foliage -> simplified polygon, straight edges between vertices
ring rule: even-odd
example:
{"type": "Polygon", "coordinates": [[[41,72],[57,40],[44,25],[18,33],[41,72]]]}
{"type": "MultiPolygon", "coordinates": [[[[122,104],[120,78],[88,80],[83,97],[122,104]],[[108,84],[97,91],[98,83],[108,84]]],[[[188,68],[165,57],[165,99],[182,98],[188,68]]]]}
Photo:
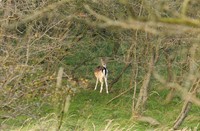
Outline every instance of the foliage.
{"type": "MultiPolygon", "coordinates": [[[[6,126],[11,126],[26,130],[28,123],[33,130],[37,130],[37,127],[33,127],[34,123],[39,124],[40,121],[58,122],[59,111],[61,110],[65,96],[72,96],[75,94],[70,103],[69,111],[64,113],[64,122],[61,129],[70,128],[80,130],[104,129],[106,130],[117,129],[121,130],[126,129],[151,129],[155,127],[140,121],[142,117],[149,116],[160,122],[158,129],[174,127],[174,129],[178,128],[188,113],[184,126],[194,128],[199,124],[197,119],[200,103],[199,98],[199,55],[199,41],[200,23],[199,18],[200,14],[198,1],[184,0],[185,1],[161,0],[138,0],[134,1],[128,0],[57,0],[38,0],[30,1],[22,0],[18,1],[6,0],[1,0],[0,5],[0,73],[0,117],[1,125],[6,126]],[[110,88],[112,93],[108,96],[92,91],[94,85],[93,68],[97,66],[100,57],[104,57],[108,60],[109,78],[109,83],[114,85],[110,88]],[[64,68],[63,78],[60,87],[56,86],[56,82],[58,82],[58,71],[60,67],[64,68]],[[113,98],[115,98],[108,104],[107,102],[113,98]],[[80,122],[87,120],[84,124],[80,122]],[[174,122],[177,118],[178,123],[174,122]]],[[[58,125],[56,124],[53,126],[56,131],[58,125]]],[[[45,125],[44,129],[48,130],[45,125]]]]}

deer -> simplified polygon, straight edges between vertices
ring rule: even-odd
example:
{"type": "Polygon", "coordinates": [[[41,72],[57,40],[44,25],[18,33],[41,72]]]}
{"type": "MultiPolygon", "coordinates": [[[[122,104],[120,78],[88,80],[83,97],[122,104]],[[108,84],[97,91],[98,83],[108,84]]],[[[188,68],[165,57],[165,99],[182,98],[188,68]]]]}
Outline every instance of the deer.
{"type": "Polygon", "coordinates": [[[105,60],[101,59],[101,62],[102,66],[99,66],[95,68],[94,73],[94,74],[96,78],[96,84],[94,90],[98,89],[97,88],[98,83],[100,80],[101,85],[100,89],[100,93],[102,93],[104,81],[105,81],[106,91],[107,95],[109,93],[108,90],[108,82],[107,84],[108,71],[106,67],[106,63],[105,60]]]}

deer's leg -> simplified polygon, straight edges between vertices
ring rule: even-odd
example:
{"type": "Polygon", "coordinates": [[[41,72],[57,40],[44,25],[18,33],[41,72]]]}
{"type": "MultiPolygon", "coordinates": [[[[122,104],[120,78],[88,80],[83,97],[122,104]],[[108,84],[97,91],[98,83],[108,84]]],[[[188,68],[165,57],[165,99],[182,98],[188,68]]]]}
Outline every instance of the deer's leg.
{"type": "Polygon", "coordinates": [[[104,77],[106,88],[106,92],[108,95],[109,91],[108,93],[108,88],[107,77],[104,77]]]}
{"type": "Polygon", "coordinates": [[[103,87],[103,79],[100,79],[101,84],[100,93],[102,93],[103,87]]]}
{"type": "Polygon", "coordinates": [[[98,89],[97,88],[98,82],[99,81],[97,77],[96,82],[95,89],[94,90],[98,89]]]}

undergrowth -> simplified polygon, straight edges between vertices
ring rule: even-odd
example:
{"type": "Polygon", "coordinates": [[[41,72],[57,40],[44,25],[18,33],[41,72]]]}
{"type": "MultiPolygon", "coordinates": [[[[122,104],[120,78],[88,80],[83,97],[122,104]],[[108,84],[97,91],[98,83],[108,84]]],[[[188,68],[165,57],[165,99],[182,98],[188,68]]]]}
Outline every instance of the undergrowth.
{"type": "MultiPolygon", "coordinates": [[[[139,130],[169,130],[181,109],[182,105],[182,102],[179,102],[178,97],[173,99],[171,103],[167,104],[163,103],[168,90],[161,91],[160,94],[152,92],[149,98],[144,115],[152,117],[158,120],[161,124],[157,127],[149,125],[148,123],[145,123],[134,121],[131,117],[132,91],[126,94],[125,94],[109,103],[107,102],[117,95],[117,93],[112,93],[108,94],[104,93],[100,94],[99,91],[87,90],[83,90],[73,96],[70,104],[69,111],[65,114],[61,130],[66,131],[75,131],[112,130],[139,130]]],[[[43,110],[42,114],[36,118],[29,117],[25,116],[19,116],[14,119],[10,119],[6,121],[2,122],[1,128],[6,131],[7,130],[21,130],[23,131],[30,130],[34,131],[39,130],[49,131],[50,130],[56,130],[57,126],[57,118],[52,106],[43,104],[40,110],[43,110]]],[[[197,128],[199,124],[198,120],[200,115],[198,107],[192,106],[191,111],[183,124],[181,128],[187,127],[189,129],[193,129],[197,128]]],[[[34,107],[36,112],[37,107],[34,107]]]]}

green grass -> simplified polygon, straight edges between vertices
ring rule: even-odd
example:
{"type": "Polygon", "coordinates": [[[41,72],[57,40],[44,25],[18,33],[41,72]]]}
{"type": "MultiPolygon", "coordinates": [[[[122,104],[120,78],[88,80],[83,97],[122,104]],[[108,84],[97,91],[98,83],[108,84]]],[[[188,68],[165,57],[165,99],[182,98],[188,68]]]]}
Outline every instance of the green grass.
{"type": "MultiPolygon", "coordinates": [[[[154,127],[148,124],[149,123],[138,122],[131,119],[131,113],[132,95],[132,91],[112,101],[112,102],[108,104],[106,103],[119,93],[114,93],[106,94],[105,91],[101,94],[97,91],[92,90],[83,90],[76,94],[71,100],[69,109],[67,113],[65,114],[61,130],[73,131],[75,130],[79,131],[102,130],[106,129],[111,130],[123,130],[121,129],[128,130],[138,130],[138,131],[159,129],[157,130],[169,129],[172,125],[182,108],[182,103],[178,97],[174,98],[169,104],[164,104],[163,102],[167,94],[167,90],[163,90],[158,93],[151,92],[149,98],[147,102],[146,109],[144,115],[152,117],[159,121],[161,125],[154,127]]],[[[55,130],[57,126],[57,119],[53,109],[50,105],[43,104],[40,110],[43,110],[39,113],[41,114],[40,118],[36,119],[29,118],[26,116],[18,116],[17,118],[3,122],[8,126],[14,130],[41,130],[48,130],[52,129],[55,130]]],[[[181,127],[188,127],[192,128],[196,127],[199,123],[200,110],[198,106],[193,106],[188,116],[181,127]]]]}
{"type": "MultiPolygon", "coordinates": [[[[152,117],[159,121],[161,125],[157,127],[153,127],[146,123],[137,122],[130,119],[131,115],[132,94],[130,93],[124,95],[108,104],[106,103],[112,98],[118,94],[113,93],[108,95],[105,93],[101,94],[97,91],[83,91],[76,95],[71,102],[70,108],[67,116],[66,117],[67,121],[64,126],[65,128],[72,127],[69,129],[80,129],[82,124],[83,128],[82,129],[90,127],[91,131],[93,129],[92,125],[95,125],[95,130],[100,130],[104,129],[110,119],[113,121],[113,124],[117,124],[121,127],[129,129],[132,124],[134,130],[143,130],[159,128],[166,127],[171,127],[176,118],[181,110],[183,104],[176,99],[180,98],[175,98],[172,102],[168,104],[164,104],[163,101],[167,93],[166,89],[158,95],[155,94],[150,96],[147,104],[146,109],[144,114],[152,117]]],[[[191,111],[191,112],[185,122],[184,122],[182,127],[188,127],[195,128],[199,123],[197,119],[199,115],[199,107],[194,106],[191,111]]]]}
{"type": "MultiPolygon", "coordinates": [[[[75,123],[74,127],[76,127],[75,125],[81,125],[76,123],[85,123],[83,122],[87,120],[87,124],[91,125],[91,127],[93,123],[97,128],[101,129],[100,128],[105,126],[107,122],[105,121],[112,120],[119,121],[123,120],[125,121],[129,119],[130,115],[130,108],[127,108],[127,105],[131,103],[129,103],[125,104],[125,102],[119,101],[115,101],[114,103],[108,104],[106,103],[114,96],[112,95],[108,95],[105,93],[100,94],[99,91],[83,91],[75,96],[72,101],[71,104],[67,117],[71,116],[70,119],[69,123],[75,123]]],[[[66,122],[66,128],[67,126],[68,122],[67,124],[66,122]]]]}

